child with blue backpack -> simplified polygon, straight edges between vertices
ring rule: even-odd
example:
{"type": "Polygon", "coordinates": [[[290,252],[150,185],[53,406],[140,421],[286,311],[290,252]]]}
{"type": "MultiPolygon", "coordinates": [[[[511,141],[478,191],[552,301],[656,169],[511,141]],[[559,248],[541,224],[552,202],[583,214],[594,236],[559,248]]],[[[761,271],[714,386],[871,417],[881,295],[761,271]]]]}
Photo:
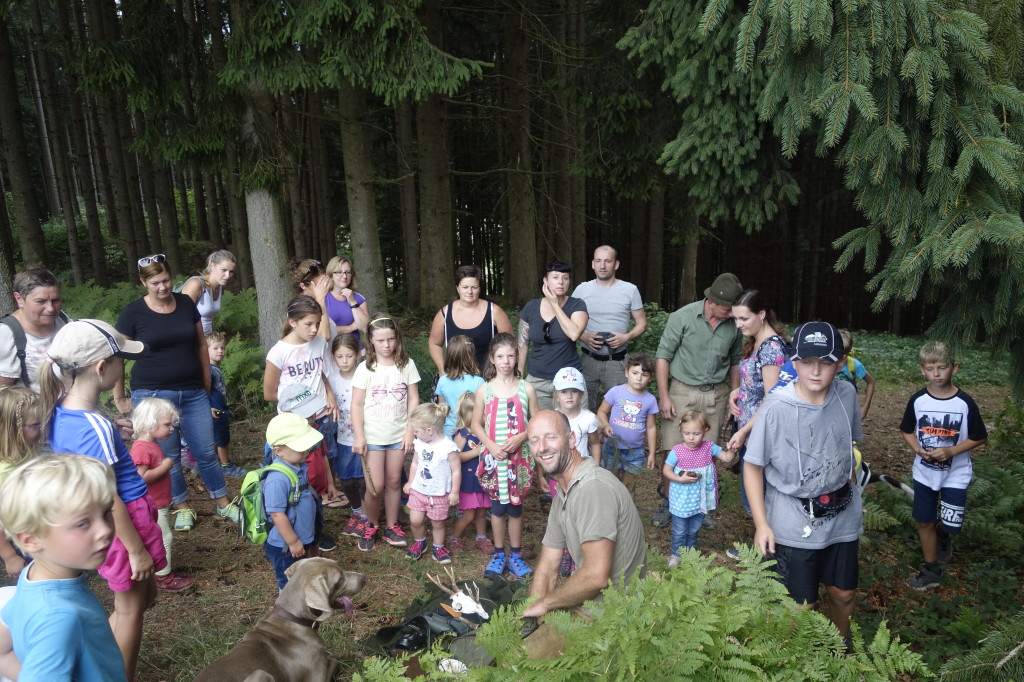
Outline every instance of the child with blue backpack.
{"type": "Polygon", "coordinates": [[[263,483],[263,502],[266,513],[273,523],[264,545],[264,553],[274,570],[278,588],[283,589],[288,579],[285,573],[287,568],[301,559],[319,555],[316,527],[317,507],[309,482],[309,473],[306,460],[310,452],[322,442],[323,436],[309,424],[307,419],[290,411],[275,416],[268,425],[266,433],[267,442],[274,453],[273,459],[263,483]],[[290,476],[281,468],[287,468],[295,477],[290,476]]]}

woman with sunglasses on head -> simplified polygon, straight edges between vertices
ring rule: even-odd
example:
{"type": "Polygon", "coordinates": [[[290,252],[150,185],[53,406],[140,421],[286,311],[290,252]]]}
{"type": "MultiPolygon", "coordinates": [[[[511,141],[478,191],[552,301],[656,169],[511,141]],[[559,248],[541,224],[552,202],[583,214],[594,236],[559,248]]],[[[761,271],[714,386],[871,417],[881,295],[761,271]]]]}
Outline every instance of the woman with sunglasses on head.
{"type": "Polygon", "coordinates": [[[200,314],[204,333],[208,334],[213,331],[213,318],[220,312],[223,294],[226,286],[234,274],[236,267],[236,257],[228,250],[219,250],[210,254],[207,259],[206,267],[200,275],[189,277],[181,288],[181,293],[188,295],[194,302],[200,314]]]}
{"type": "Polygon", "coordinates": [[[294,295],[306,295],[312,297],[319,305],[322,312],[322,318],[318,328],[318,334],[330,342],[337,333],[337,326],[327,313],[327,298],[332,288],[332,283],[322,262],[311,258],[301,259],[294,257],[289,263],[289,268],[292,274],[292,286],[294,295]]]}
{"type": "Polygon", "coordinates": [[[529,301],[521,310],[517,340],[519,347],[519,367],[527,366],[526,380],[536,389],[540,410],[553,409],[552,396],[552,380],[559,369],[569,366],[582,371],[582,362],[576,350],[576,343],[585,329],[589,318],[585,302],[568,294],[571,290],[571,265],[560,261],[551,261],[546,267],[542,282],[543,297],[529,301]]]}
{"type": "Polygon", "coordinates": [[[361,345],[360,332],[365,333],[369,321],[368,306],[365,297],[355,291],[356,283],[356,273],[350,259],[336,255],[328,262],[325,273],[332,286],[325,299],[326,303],[325,310],[337,328],[337,333],[351,333],[361,345]]]}
{"type": "Polygon", "coordinates": [[[187,532],[194,527],[196,514],[188,505],[189,495],[181,468],[180,434],[184,435],[197,462],[197,468],[211,497],[217,505],[217,515],[238,523],[240,514],[238,507],[229,501],[223,472],[214,447],[213,421],[209,399],[211,389],[209,355],[199,312],[189,295],[173,292],[172,275],[168,262],[162,253],[138,259],[140,279],[147,294],[125,306],[115,326],[126,338],[143,341],[148,351],[135,361],[131,374],[131,399],[125,398],[123,379],[114,386],[114,398],[118,411],[127,416],[142,399],[154,397],[169,400],[180,413],[180,423],[170,436],[158,442],[165,455],[172,459],[171,479],[176,531],[187,532]]]}

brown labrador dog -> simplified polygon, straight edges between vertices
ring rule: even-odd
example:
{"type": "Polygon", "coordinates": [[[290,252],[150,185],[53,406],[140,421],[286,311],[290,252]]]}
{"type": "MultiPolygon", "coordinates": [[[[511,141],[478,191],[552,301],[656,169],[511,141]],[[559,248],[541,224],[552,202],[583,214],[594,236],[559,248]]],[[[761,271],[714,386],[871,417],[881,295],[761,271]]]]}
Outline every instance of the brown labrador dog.
{"type": "Polygon", "coordinates": [[[287,569],[288,583],[279,595],[274,607],[232,650],[212,663],[196,677],[196,682],[329,682],[338,662],[331,656],[313,625],[329,618],[335,609],[344,609],[349,615],[353,608],[351,597],[360,591],[367,582],[367,575],[342,570],[336,561],[324,558],[309,558],[297,562],[287,569]]]}

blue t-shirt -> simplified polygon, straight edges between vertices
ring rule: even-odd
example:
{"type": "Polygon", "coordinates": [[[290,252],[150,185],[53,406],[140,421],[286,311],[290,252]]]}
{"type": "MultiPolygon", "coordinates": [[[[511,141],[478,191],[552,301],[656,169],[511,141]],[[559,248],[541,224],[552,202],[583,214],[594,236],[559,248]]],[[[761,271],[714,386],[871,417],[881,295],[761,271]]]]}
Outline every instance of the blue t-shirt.
{"type": "MultiPolygon", "coordinates": [[[[273,461],[282,464],[296,472],[301,497],[295,505],[289,504],[289,500],[293,487],[289,477],[281,472],[272,470],[268,472],[263,483],[264,506],[267,514],[284,511],[296,535],[304,546],[310,544],[314,541],[316,510],[316,502],[313,497],[308,479],[308,466],[304,463],[296,467],[275,456],[273,461]]],[[[274,523],[268,534],[266,543],[282,549],[286,544],[274,523]]]]}
{"type": "Polygon", "coordinates": [[[446,437],[452,438],[455,432],[455,427],[458,409],[459,400],[464,392],[474,392],[485,382],[481,376],[466,374],[454,381],[443,374],[438,381],[435,393],[443,399],[450,409],[445,421],[444,431],[446,437]]]}
{"type": "Polygon", "coordinates": [[[624,383],[610,389],[604,394],[604,399],[611,407],[609,422],[620,442],[614,443],[621,449],[625,448],[634,449],[644,447],[644,441],[647,425],[647,415],[652,414],[659,414],[659,408],[657,400],[649,392],[645,391],[639,395],[632,393],[624,383]]]}
{"type": "Polygon", "coordinates": [[[126,679],[123,659],[110,627],[107,614],[97,599],[88,588],[85,572],[74,579],[29,581],[30,566],[20,573],[16,593],[3,609],[0,615],[10,630],[15,652],[22,665],[19,679],[53,682],[97,680],[121,682],[126,679]]]}
{"type": "Polygon", "coordinates": [[[112,466],[115,473],[117,492],[123,503],[127,504],[142,497],[148,493],[147,485],[139,473],[121,437],[113,423],[103,415],[93,412],[68,409],[58,405],[55,409],[49,432],[49,442],[51,450],[56,453],[68,453],[86,455],[100,460],[112,466]]]}

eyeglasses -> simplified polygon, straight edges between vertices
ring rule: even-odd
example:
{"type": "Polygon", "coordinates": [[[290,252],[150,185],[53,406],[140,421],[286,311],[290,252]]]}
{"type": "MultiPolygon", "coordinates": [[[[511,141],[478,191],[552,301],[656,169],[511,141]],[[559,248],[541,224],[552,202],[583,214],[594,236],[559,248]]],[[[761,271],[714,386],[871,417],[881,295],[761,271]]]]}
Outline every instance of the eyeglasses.
{"type": "Polygon", "coordinates": [[[153,263],[161,263],[167,261],[166,255],[161,253],[148,256],[138,259],[137,263],[139,268],[145,267],[153,263]]]}
{"type": "Polygon", "coordinates": [[[354,273],[350,270],[337,270],[332,274],[337,275],[350,276],[354,273]]]}
{"type": "Polygon", "coordinates": [[[544,339],[546,343],[553,343],[553,340],[550,335],[551,321],[549,321],[544,323],[543,328],[543,333],[544,339]]]}
{"type": "Polygon", "coordinates": [[[319,271],[322,271],[324,267],[322,263],[318,261],[313,261],[308,264],[308,272],[311,273],[319,271]]]}

